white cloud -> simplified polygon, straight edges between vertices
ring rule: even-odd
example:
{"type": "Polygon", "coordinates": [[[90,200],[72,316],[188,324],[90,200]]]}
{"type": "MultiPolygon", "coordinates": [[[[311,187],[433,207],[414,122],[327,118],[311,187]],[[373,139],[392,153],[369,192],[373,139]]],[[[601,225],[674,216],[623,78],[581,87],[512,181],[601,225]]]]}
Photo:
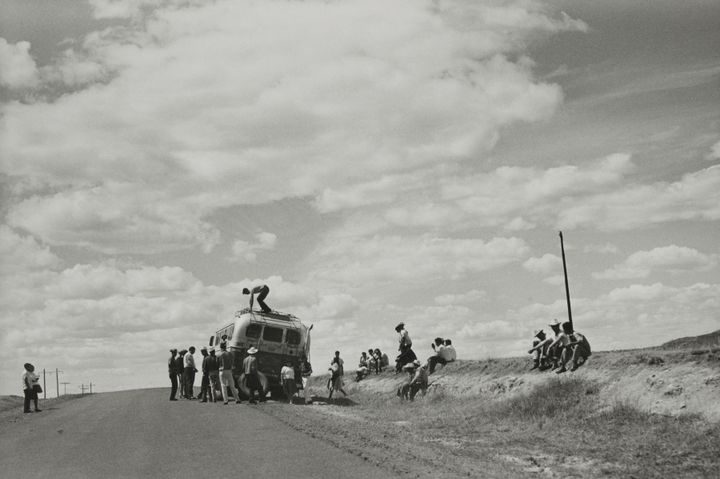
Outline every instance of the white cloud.
{"type": "Polygon", "coordinates": [[[560,257],[552,254],[546,254],[541,257],[531,257],[523,263],[523,267],[527,270],[539,274],[548,274],[552,272],[556,272],[562,268],[562,261],[560,257]]]}
{"type": "Polygon", "coordinates": [[[447,294],[436,296],[434,299],[435,304],[443,306],[458,304],[465,304],[481,302],[487,299],[487,292],[475,289],[474,289],[464,293],[454,294],[447,294]]]}
{"type": "Polygon", "coordinates": [[[6,225],[0,225],[0,260],[2,263],[2,273],[7,274],[15,271],[36,270],[42,270],[59,266],[61,262],[59,258],[46,246],[41,245],[31,236],[21,236],[6,225]]]}
{"type": "MultiPolygon", "coordinates": [[[[210,251],[218,241],[218,232],[203,219],[220,208],[297,197],[317,198],[318,209],[326,212],[392,200],[398,174],[475,157],[495,145],[501,128],[513,122],[548,119],[563,98],[558,86],[534,80],[531,61],[520,54],[530,38],[566,30],[584,30],[584,23],[566,17],[550,18],[537,3],[524,1],[487,5],[462,2],[371,1],[325,2],[174,2],[94,0],[97,18],[142,16],[144,20],[90,34],[49,69],[48,78],[72,85],[74,91],[49,103],[8,104],[4,111],[2,171],[25,185],[40,185],[9,204],[9,224],[28,230],[50,244],[76,245],[104,252],[144,253],[198,246],[210,251]],[[102,80],[83,90],[77,87],[102,80]]],[[[518,219],[510,228],[525,227],[518,219]]]]}
{"type": "Polygon", "coordinates": [[[0,85],[12,88],[32,88],[38,85],[39,81],[39,73],[35,61],[30,54],[30,43],[26,41],[21,41],[14,44],[8,43],[4,38],[0,38],[0,85]]]}
{"type": "Polygon", "coordinates": [[[708,155],[707,158],[710,160],[716,160],[720,159],[720,141],[718,141],[711,147],[711,151],[708,155]]]}
{"type": "Polygon", "coordinates": [[[415,282],[427,283],[430,279],[435,281],[461,278],[471,273],[489,270],[519,261],[529,250],[522,238],[494,238],[486,242],[479,239],[464,239],[442,238],[424,235],[411,237],[389,236],[378,236],[371,238],[331,238],[320,244],[309,260],[316,264],[315,279],[331,283],[339,281],[348,286],[357,287],[364,283],[379,284],[395,281],[405,281],[406,285],[415,282]]]}
{"type": "Polygon", "coordinates": [[[632,254],[622,263],[616,265],[602,272],[593,273],[593,277],[599,279],[623,279],[646,278],[654,271],[680,272],[710,270],[718,264],[718,254],[707,255],[692,248],[670,245],[663,247],[658,247],[648,251],[639,251],[632,254]]]}
{"type": "Polygon", "coordinates": [[[252,243],[242,240],[237,240],[233,243],[232,250],[233,255],[231,258],[232,261],[238,261],[243,260],[253,264],[257,259],[257,253],[261,251],[270,251],[274,249],[277,241],[277,237],[275,234],[267,232],[260,232],[255,235],[256,242],[252,243]]]}
{"type": "Polygon", "coordinates": [[[587,253],[589,252],[601,254],[614,254],[619,251],[617,246],[611,243],[606,243],[604,244],[591,244],[584,246],[583,251],[587,253]]]}

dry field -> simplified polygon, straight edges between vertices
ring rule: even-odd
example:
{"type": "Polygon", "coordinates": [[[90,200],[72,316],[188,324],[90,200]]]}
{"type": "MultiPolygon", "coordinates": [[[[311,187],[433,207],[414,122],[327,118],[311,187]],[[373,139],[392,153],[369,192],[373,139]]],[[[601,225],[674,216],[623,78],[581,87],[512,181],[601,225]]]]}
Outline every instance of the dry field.
{"type": "Polygon", "coordinates": [[[711,346],[700,349],[653,349],[594,353],[587,365],[575,372],[558,375],[548,372],[529,371],[530,359],[516,358],[480,361],[459,361],[431,376],[432,385],[427,395],[411,403],[399,401],[394,392],[402,377],[389,372],[348,385],[349,399],[323,405],[324,377],[315,378],[310,392],[318,394],[320,404],[304,407],[269,403],[266,412],[299,430],[350,451],[403,477],[698,477],[720,477],[720,349],[711,346]]]}

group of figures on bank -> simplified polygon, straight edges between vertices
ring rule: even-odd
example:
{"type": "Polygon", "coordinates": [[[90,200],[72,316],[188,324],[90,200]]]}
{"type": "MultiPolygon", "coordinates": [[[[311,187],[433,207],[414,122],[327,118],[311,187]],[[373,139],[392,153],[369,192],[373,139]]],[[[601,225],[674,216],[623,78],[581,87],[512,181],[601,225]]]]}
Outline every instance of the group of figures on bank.
{"type": "MultiPolygon", "coordinates": [[[[191,346],[186,350],[170,349],[171,356],[168,361],[168,371],[171,384],[170,401],[176,401],[179,387],[179,399],[198,400],[203,403],[219,401],[215,391],[219,391],[226,406],[231,398],[238,404],[242,403],[240,389],[247,396],[251,404],[265,401],[267,387],[262,382],[256,355],[258,351],[254,346],[248,349],[237,377],[233,372],[234,357],[232,352],[228,351],[226,342],[221,342],[219,355],[214,348],[209,350],[203,346],[200,351],[203,357],[201,367],[202,375],[200,393],[195,397],[194,392],[195,377],[198,372],[194,357],[195,347],[191,346]]],[[[297,371],[288,361],[281,370],[282,387],[290,402],[299,389],[306,390],[305,386],[307,379],[312,373],[312,367],[304,355],[297,371]],[[296,384],[296,377],[302,379],[301,385],[296,384]]]]}
{"type": "Polygon", "coordinates": [[[534,331],[533,345],[528,353],[533,355],[533,365],[531,369],[552,370],[559,374],[566,372],[567,370],[574,371],[585,363],[592,354],[590,344],[584,335],[574,330],[571,322],[567,321],[562,323],[555,319],[549,325],[553,333],[551,337],[546,335],[542,329],[534,331]]]}

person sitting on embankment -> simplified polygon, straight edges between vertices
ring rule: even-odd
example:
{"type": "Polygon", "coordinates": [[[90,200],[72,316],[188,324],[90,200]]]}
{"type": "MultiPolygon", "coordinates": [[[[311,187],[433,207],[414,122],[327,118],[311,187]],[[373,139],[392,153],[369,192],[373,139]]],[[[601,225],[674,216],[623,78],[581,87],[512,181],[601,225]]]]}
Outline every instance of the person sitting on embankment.
{"type": "Polygon", "coordinates": [[[578,332],[573,332],[570,323],[568,322],[563,323],[563,330],[568,336],[569,342],[563,351],[560,370],[559,368],[557,372],[559,374],[566,371],[566,365],[568,361],[568,356],[570,356],[570,371],[574,371],[579,367],[584,364],[591,354],[590,344],[585,336],[578,332]]]}

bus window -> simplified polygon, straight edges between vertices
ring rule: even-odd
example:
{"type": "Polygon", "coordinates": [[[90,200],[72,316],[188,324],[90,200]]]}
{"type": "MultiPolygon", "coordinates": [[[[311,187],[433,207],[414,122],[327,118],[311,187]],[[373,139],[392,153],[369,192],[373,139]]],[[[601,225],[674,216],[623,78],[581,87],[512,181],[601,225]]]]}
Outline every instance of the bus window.
{"type": "Polygon", "coordinates": [[[246,336],[249,338],[255,338],[255,339],[260,337],[261,328],[261,324],[251,324],[247,326],[246,332],[246,336]]]}
{"type": "Polygon", "coordinates": [[[283,334],[283,329],[279,328],[272,327],[266,326],[263,333],[263,340],[268,341],[281,343],[283,334]]]}
{"type": "Polygon", "coordinates": [[[225,333],[227,336],[228,341],[232,339],[233,334],[234,330],[234,325],[229,326],[225,332],[225,333]]]}
{"type": "Polygon", "coordinates": [[[299,345],[300,343],[300,333],[296,330],[288,329],[286,335],[286,343],[290,345],[299,345]]]}

